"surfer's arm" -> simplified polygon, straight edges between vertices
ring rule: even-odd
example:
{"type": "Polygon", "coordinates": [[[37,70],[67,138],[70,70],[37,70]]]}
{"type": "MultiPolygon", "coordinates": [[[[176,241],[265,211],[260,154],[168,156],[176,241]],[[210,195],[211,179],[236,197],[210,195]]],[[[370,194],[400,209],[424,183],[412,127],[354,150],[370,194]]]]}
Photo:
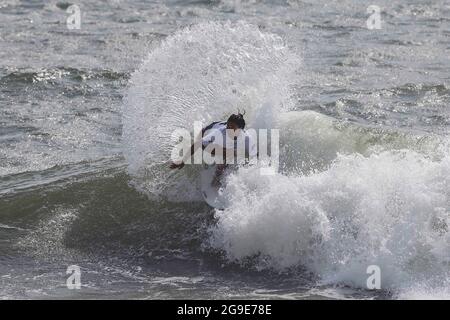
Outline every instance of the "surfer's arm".
{"type": "Polygon", "coordinates": [[[178,168],[179,169],[183,168],[188,159],[192,157],[200,146],[204,149],[205,149],[206,145],[212,142],[213,141],[213,137],[214,135],[210,133],[204,136],[205,131],[202,130],[202,131],[196,138],[190,148],[190,152],[185,154],[182,159],[181,162],[177,163],[173,162],[170,165],[170,169],[174,169],[178,168]]]}
{"type": "MultiPolygon", "coordinates": [[[[222,133],[218,130],[208,130],[212,132],[206,134],[203,138],[199,139],[191,145],[190,153],[185,154],[180,163],[171,162],[170,169],[177,169],[175,168],[181,169],[185,164],[188,159],[193,156],[200,147],[204,150],[209,145],[214,143],[214,141],[220,141],[218,139],[222,138],[222,133]]],[[[211,149],[211,155],[215,155],[217,148],[223,148],[222,153],[225,161],[226,154],[228,149],[221,147],[224,145],[216,144],[216,147],[211,149]]],[[[233,149],[228,151],[229,152],[233,153],[233,149]]]]}
{"type": "Polygon", "coordinates": [[[195,144],[192,144],[190,149],[190,153],[185,154],[180,163],[171,162],[170,167],[172,169],[176,169],[176,168],[180,169],[184,166],[187,159],[193,156],[199,144],[197,143],[193,143],[195,144]]]}

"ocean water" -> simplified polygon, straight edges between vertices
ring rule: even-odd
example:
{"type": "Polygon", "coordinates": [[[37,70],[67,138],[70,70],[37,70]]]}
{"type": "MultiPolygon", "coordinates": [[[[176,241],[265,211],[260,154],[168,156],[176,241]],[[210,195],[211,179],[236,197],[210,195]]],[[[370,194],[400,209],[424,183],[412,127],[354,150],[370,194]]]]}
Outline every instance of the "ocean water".
{"type": "Polygon", "coordinates": [[[450,299],[450,1],[299,1],[295,0],[199,1],[33,1],[1,0],[0,5],[0,298],[5,299],[235,299],[450,299]],[[232,203],[225,211],[216,211],[202,202],[198,182],[199,168],[190,165],[179,171],[169,171],[167,164],[174,142],[170,134],[177,128],[191,129],[194,121],[221,121],[238,109],[245,110],[248,127],[280,129],[280,170],[276,175],[261,176],[257,167],[241,169],[228,177],[226,191],[232,203]],[[74,264],[81,269],[81,289],[67,289],[67,269],[74,264]],[[367,267],[376,265],[381,273],[381,289],[367,289],[367,267]],[[381,29],[368,29],[369,5],[380,6],[381,29]],[[80,10],[80,29],[67,28],[68,8],[75,3],[80,10]]]}

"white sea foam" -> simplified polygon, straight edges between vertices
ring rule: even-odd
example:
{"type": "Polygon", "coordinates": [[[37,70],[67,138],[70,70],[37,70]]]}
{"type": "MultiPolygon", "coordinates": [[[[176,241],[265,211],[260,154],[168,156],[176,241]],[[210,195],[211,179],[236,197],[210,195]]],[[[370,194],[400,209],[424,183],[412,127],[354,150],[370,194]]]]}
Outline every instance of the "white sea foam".
{"type": "Polygon", "coordinates": [[[239,108],[247,110],[246,116],[250,127],[280,129],[280,147],[281,173],[271,176],[260,176],[258,168],[243,168],[229,176],[226,191],[233,204],[224,211],[215,212],[219,222],[211,229],[210,246],[224,251],[230,261],[244,262],[256,257],[258,268],[271,268],[282,271],[302,266],[315,273],[324,283],[343,284],[365,288],[368,275],[366,271],[369,265],[378,265],[381,270],[381,286],[401,298],[429,296],[447,298],[450,267],[450,153],[441,138],[347,124],[314,112],[295,112],[289,89],[299,78],[294,69],[301,63],[278,36],[261,32],[257,27],[242,23],[204,23],[182,30],[164,40],[149,56],[142,66],[133,76],[125,98],[123,136],[129,171],[136,186],[150,195],[162,195],[178,201],[200,199],[195,186],[198,181],[195,169],[189,168],[173,173],[166,168],[173,143],[170,138],[172,130],[180,127],[190,129],[194,120],[213,121],[222,119],[239,108]]]}
{"type": "Polygon", "coordinates": [[[339,156],[326,171],[306,176],[298,175],[260,176],[256,169],[242,169],[228,179],[227,191],[231,198],[232,205],[224,211],[217,211],[218,223],[212,230],[212,245],[226,252],[228,259],[239,262],[258,255],[259,267],[282,270],[302,265],[320,276],[324,283],[343,283],[366,289],[367,271],[368,265],[378,265],[381,269],[382,288],[394,292],[403,298],[408,294],[419,294],[441,295],[446,293],[450,274],[450,156],[438,161],[433,161],[418,153],[408,150],[376,152],[367,157],[357,154],[339,156]],[[417,292],[414,284],[418,284],[417,292]]]}

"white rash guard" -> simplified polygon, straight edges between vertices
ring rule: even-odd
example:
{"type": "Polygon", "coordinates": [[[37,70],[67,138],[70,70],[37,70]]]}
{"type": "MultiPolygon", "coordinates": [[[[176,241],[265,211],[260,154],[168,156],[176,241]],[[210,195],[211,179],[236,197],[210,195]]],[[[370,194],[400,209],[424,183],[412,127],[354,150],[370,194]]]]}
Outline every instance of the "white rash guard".
{"type": "Polygon", "coordinates": [[[214,142],[218,137],[222,137],[221,141],[217,141],[215,144],[219,147],[236,150],[237,148],[237,141],[241,139],[245,139],[245,145],[246,153],[248,153],[250,159],[257,156],[257,144],[255,140],[251,135],[247,134],[246,130],[240,128],[238,136],[234,138],[228,135],[226,131],[226,122],[217,122],[210,125],[204,128],[204,134],[202,140],[203,148],[214,142]],[[225,141],[225,143],[222,142],[225,141]]]}

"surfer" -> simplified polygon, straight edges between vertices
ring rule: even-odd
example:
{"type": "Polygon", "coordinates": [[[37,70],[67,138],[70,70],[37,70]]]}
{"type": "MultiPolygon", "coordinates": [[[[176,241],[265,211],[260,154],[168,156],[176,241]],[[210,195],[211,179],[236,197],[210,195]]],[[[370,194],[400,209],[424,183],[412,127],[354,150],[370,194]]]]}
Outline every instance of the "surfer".
{"type": "MultiPolygon", "coordinates": [[[[238,112],[237,114],[232,114],[227,121],[215,122],[212,123],[202,129],[202,135],[201,144],[203,150],[210,144],[214,142],[217,136],[222,136],[224,143],[218,144],[223,147],[222,152],[224,162],[221,164],[216,164],[216,171],[215,176],[212,182],[214,186],[220,184],[220,178],[224,171],[227,165],[226,160],[226,156],[230,154],[237,155],[237,140],[240,138],[245,138],[245,159],[249,159],[257,155],[257,149],[256,142],[245,130],[246,123],[242,114],[238,112]]],[[[185,164],[183,160],[179,163],[172,162],[170,166],[171,169],[181,169],[185,164]]],[[[194,143],[191,147],[190,157],[196,152],[196,144],[194,143]]],[[[214,148],[211,153],[213,156],[215,152],[214,148]]]]}

